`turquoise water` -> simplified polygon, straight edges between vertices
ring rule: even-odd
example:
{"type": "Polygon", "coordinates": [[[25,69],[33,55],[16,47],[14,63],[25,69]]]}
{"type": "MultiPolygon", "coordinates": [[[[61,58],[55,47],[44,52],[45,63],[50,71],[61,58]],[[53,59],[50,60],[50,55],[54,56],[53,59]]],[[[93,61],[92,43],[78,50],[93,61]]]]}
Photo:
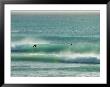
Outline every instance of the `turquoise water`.
{"type": "Polygon", "coordinates": [[[70,64],[66,63],[51,63],[45,62],[47,63],[42,62],[30,61],[15,61],[13,62],[12,63],[12,70],[11,68],[12,72],[11,75],[17,77],[29,77],[27,76],[36,77],[57,77],[55,76],[62,77],[67,77],[67,76],[71,77],[75,76],[73,77],[89,77],[93,76],[91,77],[95,76],[93,77],[99,76],[100,69],[99,66],[100,68],[99,64],[80,64],[68,63],[70,64]]]}
{"type": "Polygon", "coordinates": [[[75,13],[70,11],[69,13],[65,12],[69,14],[61,13],[60,11],[54,13],[54,15],[51,10],[47,13],[43,12],[39,13],[39,11],[37,14],[37,11],[30,14],[30,12],[25,13],[25,12],[17,12],[12,11],[11,16],[11,75],[20,77],[29,76],[39,77],[46,76],[54,77],[71,76],[78,77],[87,76],[91,77],[96,76],[100,76],[100,17],[99,12],[94,12],[91,14],[87,12],[83,13],[75,13]],[[36,47],[33,47],[34,44],[36,44],[36,47]]]}

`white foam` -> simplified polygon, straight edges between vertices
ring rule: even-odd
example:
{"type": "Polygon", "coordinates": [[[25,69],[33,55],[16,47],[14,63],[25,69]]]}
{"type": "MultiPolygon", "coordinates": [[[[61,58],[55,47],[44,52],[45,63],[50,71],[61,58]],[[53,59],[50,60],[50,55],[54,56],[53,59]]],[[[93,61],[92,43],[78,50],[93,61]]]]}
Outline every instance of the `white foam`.
{"type": "MultiPolygon", "coordinates": [[[[27,53],[29,54],[25,53],[20,53],[21,54],[25,56],[35,56],[39,55],[44,56],[55,56],[59,58],[66,58],[70,59],[81,58],[91,58],[96,57],[94,58],[100,59],[100,55],[99,54],[87,53],[68,53],[64,52],[66,53],[27,53]]],[[[15,54],[13,55],[19,55],[19,53],[13,53],[15,54]]]]}
{"type": "Polygon", "coordinates": [[[49,42],[44,40],[38,39],[35,40],[31,38],[27,38],[23,39],[19,41],[13,42],[11,45],[11,47],[15,47],[17,45],[26,45],[39,44],[49,44],[49,42]]]}

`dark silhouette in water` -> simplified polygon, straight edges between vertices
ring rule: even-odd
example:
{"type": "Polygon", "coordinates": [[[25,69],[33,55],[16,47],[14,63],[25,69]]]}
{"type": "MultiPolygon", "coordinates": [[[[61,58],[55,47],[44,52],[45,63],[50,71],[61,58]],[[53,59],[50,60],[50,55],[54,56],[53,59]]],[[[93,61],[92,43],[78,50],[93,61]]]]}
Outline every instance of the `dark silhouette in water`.
{"type": "Polygon", "coordinates": [[[34,44],[33,47],[36,47],[38,45],[34,44]]]}
{"type": "Polygon", "coordinates": [[[72,43],[71,44],[72,46],[72,43]]]}

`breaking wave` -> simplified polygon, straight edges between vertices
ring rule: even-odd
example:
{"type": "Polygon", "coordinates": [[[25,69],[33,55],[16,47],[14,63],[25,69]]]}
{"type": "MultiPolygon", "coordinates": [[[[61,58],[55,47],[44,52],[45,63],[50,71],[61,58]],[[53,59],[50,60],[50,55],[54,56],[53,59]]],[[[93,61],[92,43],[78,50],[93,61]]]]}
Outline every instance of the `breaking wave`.
{"type": "Polygon", "coordinates": [[[100,62],[99,56],[94,54],[95,55],[91,54],[70,54],[72,55],[68,54],[62,54],[64,53],[55,54],[50,54],[36,53],[29,53],[31,54],[24,53],[20,54],[22,53],[13,53],[11,56],[12,60],[15,61],[28,61],[43,62],[55,62],[60,63],[58,62],[65,63],[80,63],[95,64],[99,64],[100,62]]]}

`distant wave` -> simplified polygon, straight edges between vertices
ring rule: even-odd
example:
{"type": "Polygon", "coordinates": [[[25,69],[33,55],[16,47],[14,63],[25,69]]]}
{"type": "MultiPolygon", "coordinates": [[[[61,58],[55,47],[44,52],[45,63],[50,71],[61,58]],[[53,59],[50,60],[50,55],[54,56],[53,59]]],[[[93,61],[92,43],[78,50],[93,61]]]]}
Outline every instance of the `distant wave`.
{"type": "Polygon", "coordinates": [[[20,41],[20,40],[25,42],[26,40],[29,41],[36,42],[37,40],[37,42],[41,41],[45,41],[49,42],[58,43],[73,42],[90,42],[94,43],[95,42],[99,42],[100,41],[100,37],[97,35],[91,36],[93,35],[87,36],[83,36],[85,35],[79,36],[75,36],[69,35],[71,36],[67,35],[69,36],[65,35],[43,35],[41,32],[40,35],[35,33],[36,34],[32,33],[28,35],[26,33],[26,36],[24,32],[23,35],[21,32],[19,36],[19,33],[15,34],[12,34],[12,41],[20,41]]]}
{"type": "Polygon", "coordinates": [[[31,54],[23,53],[25,54],[19,53],[12,53],[11,57],[13,61],[28,61],[43,62],[55,62],[60,63],[58,62],[65,63],[80,63],[95,64],[99,64],[100,62],[100,58],[99,60],[98,56],[92,55],[86,55],[82,54],[74,55],[76,54],[71,55],[69,54],[67,55],[63,54],[65,55],[61,54],[36,54],[38,53],[34,54],[33,53],[31,54]]]}

